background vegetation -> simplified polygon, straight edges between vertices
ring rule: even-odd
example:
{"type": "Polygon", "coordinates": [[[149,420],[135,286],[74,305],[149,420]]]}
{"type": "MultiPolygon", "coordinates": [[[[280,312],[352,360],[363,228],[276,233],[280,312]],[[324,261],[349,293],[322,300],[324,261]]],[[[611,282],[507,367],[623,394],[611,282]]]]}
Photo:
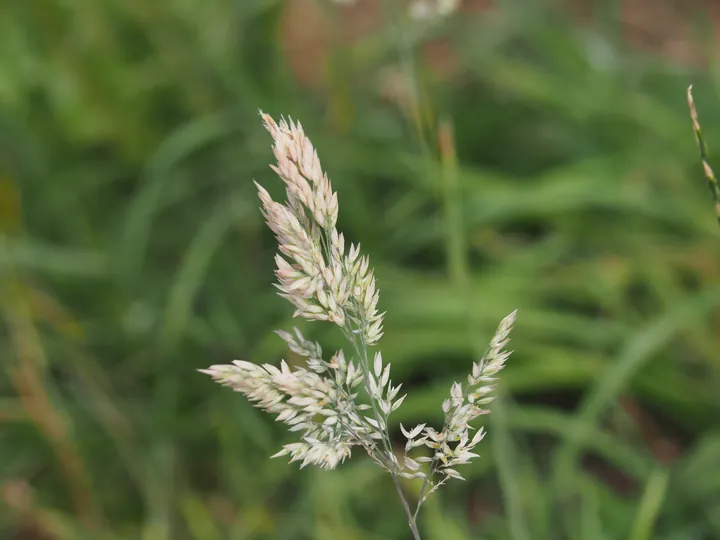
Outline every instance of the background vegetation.
{"type": "MultiPolygon", "coordinates": [[[[496,9],[460,14],[433,28],[405,27],[389,8],[379,24],[353,34],[342,25],[365,20],[338,10],[308,12],[309,4],[276,0],[93,0],[29,0],[0,4],[0,304],[5,319],[0,339],[0,534],[1,538],[94,540],[395,539],[410,537],[392,484],[362,453],[332,474],[267,459],[288,435],[238,395],[218,387],[195,369],[240,358],[262,363],[293,359],[272,329],[292,326],[291,309],[271,287],[275,244],[260,215],[252,178],[279,192],[279,182],[268,168],[272,152],[256,110],[301,119],[340,195],[340,228],[372,257],[387,314],[382,353],[411,394],[394,419],[406,423],[441,420],[440,402],[506,313],[519,307],[512,357],[501,381],[505,394],[489,417],[482,458],[427,504],[420,526],[428,539],[601,540],[699,540],[720,538],[720,240],[697,155],[683,94],[691,81],[710,148],[720,148],[720,102],[714,92],[713,43],[704,39],[712,19],[695,18],[696,54],[680,60],[627,36],[621,2],[601,2],[580,21],[563,8],[524,2],[500,2],[496,9]],[[416,55],[420,42],[436,44],[416,55]]],[[[329,325],[303,324],[302,329],[330,349],[343,341],[329,325]]]]}

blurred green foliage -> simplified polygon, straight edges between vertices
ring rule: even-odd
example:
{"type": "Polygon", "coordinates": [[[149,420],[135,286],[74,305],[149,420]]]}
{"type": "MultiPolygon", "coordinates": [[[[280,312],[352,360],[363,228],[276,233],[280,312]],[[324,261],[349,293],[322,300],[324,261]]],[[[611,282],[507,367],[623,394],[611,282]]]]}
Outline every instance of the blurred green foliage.
{"type": "MultiPolygon", "coordinates": [[[[187,540],[262,539],[393,539],[410,537],[391,482],[360,453],[335,472],[321,472],[267,459],[290,436],[242,399],[194,370],[238,358],[271,363],[289,354],[271,330],[292,327],[291,307],[273,293],[273,240],[260,218],[253,177],[280,195],[279,182],[269,169],[270,142],[256,110],[301,119],[340,195],[340,226],[349,240],[360,241],[375,267],[387,316],[382,351],[411,395],[394,417],[397,422],[441,421],[440,402],[506,313],[519,307],[513,350],[479,461],[464,471],[469,481],[451,483],[427,503],[419,526],[428,540],[720,539],[720,240],[698,160],[684,99],[686,86],[693,81],[709,146],[720,147],[720,108],[708,76],[635,51],[600,23],[582,30],[554,10],[503,5],[503,19],[463,15],[438,29],[458,50],[461,75],[441,82],[408,62],[408,48],[429,36],[386,31],[336,53],[330,94],[308,91],[297,84],[278,45],[282,1],[11,0],[0,5],[0,296],[4,318],[0,380],[0,534],[3,538],[187,540]],[[424,152],[411,122],[376,90],[376,71],[399,60],[423,92],[427,110],[424,152]],[[435,117],[453,127],[458,164],[450,173],[434,149],[435,117]]],[[[302,330],[331,349],[342,345],[341,336],[326,324],[302,324],[302,330]]]]}

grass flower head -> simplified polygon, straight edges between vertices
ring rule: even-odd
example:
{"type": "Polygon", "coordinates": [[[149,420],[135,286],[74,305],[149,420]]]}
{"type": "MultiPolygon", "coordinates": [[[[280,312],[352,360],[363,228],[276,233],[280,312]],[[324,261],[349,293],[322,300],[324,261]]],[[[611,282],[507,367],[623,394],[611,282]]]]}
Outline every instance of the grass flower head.
{"type": "Polygon", "coordinates": [[[473,365],[466,385],[455,383],[442,407],[446,419],[440,432],[424,423],[408,430],[400,426],[406,441],[404,458],[398,459],[392,445],[388,427],[390,414],[402,404],[401,385],[393,385],[390,375],[390,363],[385,363],[379,350],[371,356],[370,349],[377,346],[383,334],[383,314],[378,312],[379,291],[367,256],[361,255],[360,246],[352,243],[346,251],[344,235],[337,230],[338,198],[312,144],[300,124],[282,119],[278,124],[268,114],[260,113],[265,126],[273,139],[273,150],[276,161],[272,168],[285,184],[287,200],[283,203],[275,202],[263,187],[256,183],[264,216],[278,243],[275,272],[280,296],[288,300],[295,308],[294,316],[330,322],[338,326],[348,340],[351,354],[339,350],[326,360],[320,344],[305,339],[299,330],[277,332],[293,352],[307,359],[304,367],[290,368],[283,359],[278,367],[269,364],[261,365],[239,360],[229,365],[215,365],[202,371],[221,384],[245,395],[252,404],[272,414],[291,431],[299,433],[299,440],[285,445],[274,457],[289,455],[291,462],[333,469],[350,457],[352,447],[361,447],[377,464],[391,473],[415,539],[420,538],[415,521],[421,505],[428,495],[450,478],[463,478],[456,468],[479,456],[472,451],[485,435],[484,429],[474,430],[470,422],[489,411],[485,407],[492,399],[493,382],[510,354],[504,350],[515,319],[515,311],[502,321],[484,357],[473,365]],[[423,487],[413,514],[398,482],[399,477],[423,479],[423,487]],[[425,447],[425,455],[414,458],[409,454],[418,447],[425,447]],[[362,389],[369,400],[368,404],[359,398],[362,389]]]}

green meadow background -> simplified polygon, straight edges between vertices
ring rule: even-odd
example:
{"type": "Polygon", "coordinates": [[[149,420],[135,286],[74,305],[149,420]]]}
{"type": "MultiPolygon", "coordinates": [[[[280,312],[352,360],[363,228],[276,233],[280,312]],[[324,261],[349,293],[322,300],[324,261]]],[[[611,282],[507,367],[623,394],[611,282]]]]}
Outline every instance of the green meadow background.
{"type": "MultiPolygon", "coordinates": [[[[696,8],[681,10],[697,43],[698,61],[680,61],[654,48],[637,47],[625,37],[619,2],[598,2],[583,25],[549,2],[500,2],[493,13],[466,13],[431,27],[406,26],[389,0],[379,26],[360,38],[333,46],[310,77],[298,71],[313,55],[286,26],[288,3],[278,0],[6,0],[0,4],[0,378],[0,538],[23,540],[391,540],[411,538],[391,481],[359,451],[335,472],[325,472],[267,458],[293,437],[238,395],[195,370],[239,358],[259,362],[296,361],[272,330],[297,325],[329,351],[342,346],[342,337],[331,325],[298,321],[272,286],[274,240],[261,219],[253,178],[281,197],[281,183],[268,167],[273,155],[257,110],[301,120],[339,194],[341,231],[370,255],[381,291],[380,308],[387,311],[383,356],[410,394],[391,427],[443,420],[440,406],[453,381],[462,379],[504,315],[519,308],[509,360],[476,462],[431,498],[420,517],[424,540],[712,540],[720,537],[720,232],[702,175],[684,95],[691,82],[710,149],[720,149],[720,100],[711,25],[696,8]],[[454,72],[441,76],[418,51],[427,40],[442,41],[452,53],[454,72]]],[[[325,4],[331,22],[342,15],[325,4]]],[[[315,33],[310,19],[299,34],[315,33]]]]}

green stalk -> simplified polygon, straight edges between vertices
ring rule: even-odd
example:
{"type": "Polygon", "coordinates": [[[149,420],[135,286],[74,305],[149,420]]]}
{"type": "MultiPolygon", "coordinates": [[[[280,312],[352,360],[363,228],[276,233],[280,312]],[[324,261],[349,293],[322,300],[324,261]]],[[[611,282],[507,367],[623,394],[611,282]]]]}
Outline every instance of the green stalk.
{"type": "MultiPolygon", "coordinates": [[[[370,392],[370,386],[368,382],[370,368],[367,351],[367,346],[363,337],[358,340],[354,338],[352,332],[346,335],[353,345],[363,366],[365,386],[369,396],[376,421],[384,427],[381,431],[383,445],[388,456],[392,455],[392,447],[387,430],[387,418],[385,418],[382,425],[380,423],[383,418],[378,410],[375,397],[370,392]]],[[[392,478],[407,518],[414,540],[422,540],[416,525],[416,520],[402,491],[394,462],[390,461],[387,466],[392,478]]]]}

